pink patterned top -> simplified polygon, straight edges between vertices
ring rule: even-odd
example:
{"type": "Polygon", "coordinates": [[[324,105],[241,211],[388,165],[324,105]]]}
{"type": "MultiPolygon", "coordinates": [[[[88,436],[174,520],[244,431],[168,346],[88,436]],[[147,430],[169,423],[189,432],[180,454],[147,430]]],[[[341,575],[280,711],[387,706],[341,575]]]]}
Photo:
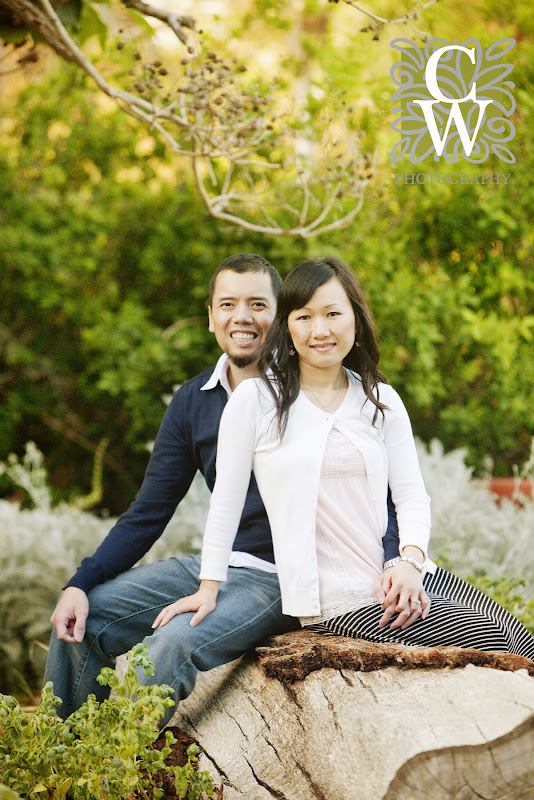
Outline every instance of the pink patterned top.
{"type": "Polygon", "coordinates": [[[321,613],[317,616],[300,618],[301,624],[310,624],[328,619],[361,607],[378,603],[374,593],[383,571],[383,555],[382,538],[363,458],[359,450],[336,428],[335,423],[328,436],[322,465],[317,506],[316,529],[316,545],[319,579],[319,589],[321,613]]]}

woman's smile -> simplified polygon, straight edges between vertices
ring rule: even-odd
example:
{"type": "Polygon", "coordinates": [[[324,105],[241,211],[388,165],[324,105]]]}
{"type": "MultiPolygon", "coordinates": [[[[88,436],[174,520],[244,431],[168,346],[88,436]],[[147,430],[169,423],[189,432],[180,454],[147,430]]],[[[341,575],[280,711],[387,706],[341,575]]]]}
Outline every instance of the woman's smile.
{"type": "Polygon", "coordinates": [[[310,347],[311,347],[315,350],[321,352],[327,351],[331,349],[336,346],[335,343],[320,343],[322,344],[310,345],[310,347]]]}

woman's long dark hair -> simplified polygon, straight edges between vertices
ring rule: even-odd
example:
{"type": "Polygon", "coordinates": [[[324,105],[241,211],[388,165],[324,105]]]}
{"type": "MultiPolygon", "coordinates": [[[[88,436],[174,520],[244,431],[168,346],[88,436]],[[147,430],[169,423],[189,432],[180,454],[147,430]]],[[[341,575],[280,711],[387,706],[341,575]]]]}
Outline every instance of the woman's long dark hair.
{"type": "Polygon", "coordinates": [[[379,410],[383,412],[387,407],[379,401],[379,382],[385,383],[386,379],[378,370],[379,353],[376,328],[370,311],[359,284],[345,263],[334,255],[325,257],[306,260],[294,267],[283,282],[278,298],[277,311],[261,351],[258,365],[261,377],[275,401],[279,434],[281,439],[286,431],[289,412],[300,391],[300,373],[298,356],[290,354],[292,343],[288,328],[288,317],[291,312],[305,306],[318,288],[333,278],[337,278],[344,288],[353,308],[356,322],[356,336],[354,345],[343,361],[344,366],[360,375],[365,395],[376,408],[373,420],[374,425],[379,410]],[[270,368],[271,375],[266,374],[270,368]]]}

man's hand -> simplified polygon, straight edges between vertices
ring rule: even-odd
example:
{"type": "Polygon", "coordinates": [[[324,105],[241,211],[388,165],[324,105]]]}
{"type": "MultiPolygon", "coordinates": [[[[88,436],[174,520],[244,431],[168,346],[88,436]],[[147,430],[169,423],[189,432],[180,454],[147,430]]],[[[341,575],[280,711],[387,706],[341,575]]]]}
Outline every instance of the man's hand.
{"type": "Polygon", "coordinates": [[[384,628],[394,615],[399,614],[390,627],[391,630],[401,627],[402,631],[419,617],[425,620],[430,610],[430,601],[422,585],[421,575],[414,566],[407,562],[399,562],[398,564],[385,570],[382,577],[381,587],[385,596],[382,603],[384,611],[379,623],[379,627],[384,628]]]}
{"type": "Polygon", "coordinates": [[[53,613],[50,619],[52,625],[56,628],[57,638],[69,643],[81,642],[84,638],[86,621],[89,611],[89,603],[86,593],[82,590],[76,587],[67,587],[63,592],[53,613]]]}
{"type": "Polygon", "coordinates": [[[193,611],[197,612],[190,621],[190,626],[194,627],[216,607],[216,600],[219,588],[219,581],[207,580],[202,580],[198,591],[194,594],[183,598],[165,607],[158,615],[152,625],[152,628],[157,628],[166,624],[175,616],[182,613],[193,611]]]}

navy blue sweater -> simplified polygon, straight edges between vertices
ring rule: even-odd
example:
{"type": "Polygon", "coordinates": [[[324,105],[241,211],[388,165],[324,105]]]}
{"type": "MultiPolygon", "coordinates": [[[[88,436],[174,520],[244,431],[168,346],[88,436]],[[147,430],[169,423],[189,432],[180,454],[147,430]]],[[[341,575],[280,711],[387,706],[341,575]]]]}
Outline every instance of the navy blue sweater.
{"type": "MultiPolygon", "coordinates": [[[[229,396],[219,382],[212,390],[200,391],[214,371],[213,366],[183,385],[174,395],[164,416],[138,497],[120,518],[93,555],[84,559],[77,572],[67,585],[77,587],[87,592],[96,585],[114,577],[134,565],[150,548],[163,532],[178,505],[186,494],[198,469],[203,475],[211,492],[214,485],[217,442],[220,417],[229,396]]],[[[239,527],[233,547],[235,551],[246,552],[270,562],[274,562],[270,527],[254,476],[252,476],[239,527]]],[[[388,504],[388,529],[384,537],[385,559],[398,555],[398,528],[394,508],[389,499],[388,504]]]]}

